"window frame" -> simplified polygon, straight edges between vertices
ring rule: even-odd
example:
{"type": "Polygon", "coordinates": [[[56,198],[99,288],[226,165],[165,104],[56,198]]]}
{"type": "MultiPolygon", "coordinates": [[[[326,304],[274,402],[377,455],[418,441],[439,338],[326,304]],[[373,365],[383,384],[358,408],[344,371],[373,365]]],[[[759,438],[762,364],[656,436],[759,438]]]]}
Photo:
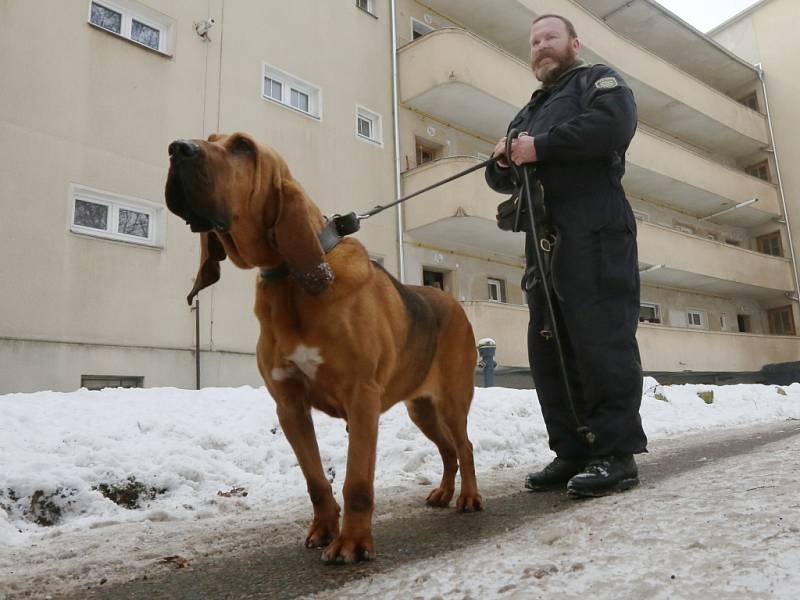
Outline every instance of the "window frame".
{"type": "Polygon", "coordinates": [[[355,0],[355,4],[358,9],[372,16],[377,18],[375,10],[375,0],[363,0],[367,7],[360,6],[359,0],[355,0]]]}
{"type": "Polygon", "coordinates": [[[262,62],[260,93],[262,99],[269,102],[274,103],[318,121],[322,121],[322,89],[318,86],[265,62],[262,62]],[[295,106],[291,103],[293,91],[308,96],[309,111],[307,111],[295,106]],[[281,83],[281,96],[280,100],[266,94],[266,79],[281,83]]]}
{"type": "Polygon", "coordinates": [[[784,257],[783,243],[780,229],[772,232],[762,235],[756,237],[756,245],[758,252],[769,256],[784,257]],[[777,244],[778,254],[774,254],[771,252],[766,252],[767,246],[772,244],[771,243],[777,239],[777,244]]]}
{"type": "Polygon", "coordinates": [[[488,301],[498,303],[507,303],[505,287],[505,280],[495,277],[487,277],[488,295],[488,301]],[[498,290],[497,299],[490,297],[492,296],[491,291],[494,286],[498,290]]]}
{"type": "Polygon", "coordinates": [[[706,315],[704,310],[688,308],[686,309],[687,327],[695,329],[706,329],[706,315]],[[691,315],[695,315],[699,316],[700,322],[699,324],[695,324],[692,322],[691,315]]]}
{"type": "Polygon", "coordinates": [[[770,335],[795,336],[796,334],[796,325],[794,321],[794,314],[792,305],[785,305],[783,306],[775,307],[767,310],[767,318],[770,335]],[[790,331],[775,332],[774,319],[775,315],[783,314],[788,313],[789,317],[790,331]]]}
{"type": "Polygon", "coordinates": [[[772,183],[772,177],[768,158],[747,166],[746,166],[744,170],[750,176],[769,183],[772,183]],[[763,168],[767,177],[762,177],[754,172],[759,171],[763,168]]]}
{"type": "Polygon", "coordinates": [[[174,24],[174,20],[153,10],[133,0],[88,0],[87,22],[91,27],[123,39],[145,49],[172,58],[174,24]],[[93,22],[92,17],[92,8],[95,4],[106,9],[121,14],[120,32],[113,31],[93,22]],[[159,38],[158,49],[136,40],[132,36],[133,22],[134,20],[159,32],[159,38]]]}
{"type": "Polygon", "coordinates": [[[656,324],[663,324],[663,319],[661,311],[661,304],[652,302],[640,301],[640,310],[639,323],[656,324]],[[641,314],[641,307],[653,308],[655,313],[654,321],[650,321],[642,319],[641,314]]]}
{"type": "Polygon", "coordinates": [[[382,116],[378,113],[367,108],[362,105],[356,104],[356,137],[361,140],[383,148],[383,131],[382,116]],[[368,137],[361,134],[359,130],[359,118],[370,122],[372,136],[368,137]]]}
{"type": "Polygon", "coordinates": [[[143,199],[126,197],[76,184],[70,184],[69,231],[76,234],[132,244],[139,246],[155,248],[163,248],[165,225],[165,212],[163,206],[143,199]],[[78,200],[89,203],[108,206],[108,218],[105,230],[81,225],[75,223],[75,213],[78,200]],[[120,209],[147,214],[149,218],[148,237],[144,237],[118,232],[120,209]]]}

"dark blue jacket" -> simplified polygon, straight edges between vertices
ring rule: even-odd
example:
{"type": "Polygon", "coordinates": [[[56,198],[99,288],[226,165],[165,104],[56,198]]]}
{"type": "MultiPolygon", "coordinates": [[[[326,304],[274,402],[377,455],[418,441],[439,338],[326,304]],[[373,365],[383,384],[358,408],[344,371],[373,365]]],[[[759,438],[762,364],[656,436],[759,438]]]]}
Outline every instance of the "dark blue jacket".
{"type": "MultiPolygon", "coordinates": [[[[543,185],[546,206],[553,224],[559,228],[576,226],[582,229],[598,230],[610,224],[628,223],[634,227],[632,214],[622,189],[621,180],[625,170],[625,153],[636,129],[637,115],[633,93],[619,74],[606,65],[580,63],[551,86],[536,90],[529,101],[509,124],[509,130],[527,131],[533,137],[537,153],[536,173],[543,185]]],[[[485,172],[486,181],[493,190],[510,194],[515,190],[509,170],[492,164],[485,172]]]]}

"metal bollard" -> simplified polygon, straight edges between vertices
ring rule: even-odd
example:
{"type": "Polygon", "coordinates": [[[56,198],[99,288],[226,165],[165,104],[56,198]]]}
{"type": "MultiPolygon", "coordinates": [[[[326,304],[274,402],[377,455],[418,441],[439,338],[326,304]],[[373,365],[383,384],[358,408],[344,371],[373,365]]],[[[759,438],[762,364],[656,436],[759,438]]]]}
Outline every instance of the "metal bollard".
{"type": "Polygon", "coordinates": [[[490,338],[482,338],[477,345],[477,349],[481,358],[479,366],[483,368],[484,382],[484,387],[494,387],[494,370],[497,365],[494,359],[496,348],[496,342],[490,338]]]}

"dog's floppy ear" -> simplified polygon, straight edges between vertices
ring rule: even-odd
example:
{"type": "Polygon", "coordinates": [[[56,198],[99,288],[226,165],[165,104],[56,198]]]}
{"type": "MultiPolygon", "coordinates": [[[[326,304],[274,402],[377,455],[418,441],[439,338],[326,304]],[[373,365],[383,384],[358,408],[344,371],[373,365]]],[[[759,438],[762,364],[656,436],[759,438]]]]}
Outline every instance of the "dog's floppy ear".
{"type": "Polygon", "coordinates": [[[187,298],[187,302],[191,305],[194,298],[201,290],[217,282],[220,278],[220,267],[219,263],[227,257],[226,253],[217,235],[212,231],[201,233],[201,253],[199,270],[198,270],[194,285],[187,298]]]}
{"type": "Polygon", "coordinates": [[[275,243],[279,252],[288,265],[291,273],[305,291],[312,295],[317,295],[325,291],[334,277],[333,271],[327,262],[317,234],[312,227],[309,204],[301,187],[293,180],[283,178],[280,187],[279,212],[274,228],[275,243]]]}

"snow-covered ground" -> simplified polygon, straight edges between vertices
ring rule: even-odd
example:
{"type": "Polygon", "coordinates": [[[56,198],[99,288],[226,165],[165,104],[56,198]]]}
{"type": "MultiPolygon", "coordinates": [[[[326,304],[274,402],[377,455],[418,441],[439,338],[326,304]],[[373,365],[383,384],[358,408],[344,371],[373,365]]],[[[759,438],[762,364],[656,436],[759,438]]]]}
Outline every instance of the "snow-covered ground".
{"type": "MultiPolygon", "coordinates": [[[[169,523],[193,531],[210,531],[226,520],[244,515],[248,524],[299,518],[310,512],[304,479],[279,427],[274,404],[264,389],[245,388],[192,391],[167,388],[0,395],[0,581],[23,577],[26,568],[58,547],[63,570],[81,563],[81,545],[92,536],[102,535],[107,541],[104,559],[135,562],[136,536],[169,523]],[[111,500],[115,497],[120,504],[127,500],[136,508],[126,508],[111,500]]],[[[721,386],[690,385],[661,387],[649,378],[645,383],[641,415],[651,441],[693,432],[800,417],[800,384],[784,387],[752,385],[721,386]]],[[[523,468],[547,462],[551,456],[535,392],[495,388],[477,389],[469,424],[480,484],[505,469],[523,468]]],[[[438,480],[442,466],[435,448],[412,424],[400,405],[383,414],[380,426],[376,480],[377,490],[404,487],[416,490],[438,480]]],[[[347,439],[344,422],[315,413],[316,431],[325,466],[338,494],[345,474],[347,439]]],[[[152,561],[161,548],[138,555],[152,561]]]]}
{"type": "Polygon", "coordinates": [[[798,600],[800,594],[800,437],[795,436],[780,443],[765,446],[745,456],[732,457],[650,485],[646,480],[635,492],[577,503],[577,507],[468,548],[436,556],[436,560],[420,561],[314,597],[321,599],[439,598],[443,600],[494,598],[514,599],[673,600],[729,599],[798,600]]]}

